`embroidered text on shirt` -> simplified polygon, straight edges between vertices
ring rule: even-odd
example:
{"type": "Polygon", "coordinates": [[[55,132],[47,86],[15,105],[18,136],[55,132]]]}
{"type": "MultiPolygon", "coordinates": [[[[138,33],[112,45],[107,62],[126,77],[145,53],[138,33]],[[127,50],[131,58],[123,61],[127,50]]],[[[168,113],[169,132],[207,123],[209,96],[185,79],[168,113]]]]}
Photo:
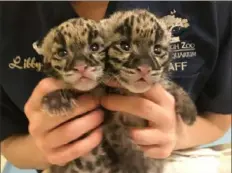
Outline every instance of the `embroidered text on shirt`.
{"type": "Polygon", "coordinates": [[[16,56],[13,60],[13,62],[9,64],[9,68],[14,69],[16,68],[21,70],[26,69],[34,69],[38,72],[40,72],[42,68],[42,64],[38,62],[36,62],[36,58],[34,57],[32,58],[30,57],[26,59],[22,59],[20,56],[16,56]]]}

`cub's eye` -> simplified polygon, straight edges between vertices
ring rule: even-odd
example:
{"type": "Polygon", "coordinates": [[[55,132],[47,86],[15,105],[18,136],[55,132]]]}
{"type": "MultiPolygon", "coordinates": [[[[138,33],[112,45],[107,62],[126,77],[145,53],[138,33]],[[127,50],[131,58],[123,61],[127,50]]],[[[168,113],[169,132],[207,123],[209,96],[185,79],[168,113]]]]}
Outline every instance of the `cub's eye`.
{"type": "Polygon", "coordinates": [[[124,51],[129,51],[130,49],[130,44],[128,42],[124,41],[123,40],[120,44],[121,49],[126,50],[124,51]]]}
{"type": "Polygon", "coordinates": [[[159,45],[155,45],[154,48],[154,53],[158,55],[160,55],[162,52],[161,46],[159,45]]]}
{"type": "Polygon", "coordinates": [[[91,51],[98,51],[100,47],[97,43],[93,43],[90,47],[91,51]]]}
{"type": "Polygon", "coordinates": [[[62,49],[60,50],[59,50],[57,54],[58,54],[59,57],[63,57],[67,55],[68,53],[66,50],[62,49]]]}

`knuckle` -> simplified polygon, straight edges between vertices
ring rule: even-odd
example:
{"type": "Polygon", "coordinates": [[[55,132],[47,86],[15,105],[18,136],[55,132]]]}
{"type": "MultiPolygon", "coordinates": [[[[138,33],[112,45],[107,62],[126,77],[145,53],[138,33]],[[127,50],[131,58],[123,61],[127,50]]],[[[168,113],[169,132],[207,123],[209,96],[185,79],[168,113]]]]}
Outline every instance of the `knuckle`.
{"type": "Polygon", "coordinates": [[[159,156],[158,157],[162,159],[164,159],[170,156],[170,154],[169,150],[163,149],[161,149],[159,153],[159,156]]]}
{"type": "Polygon", "coordinates": [[[35,139],[35,143],[36,145],[40,150],[43,154],[45,159],[47,160],[45,161],[48,161],[47,158],[50,154],[52,151],[52,149],[48,146],[44,140],[41,140],[41,138],[37,139],[35,139]]]}
{"type": "Polygon", "coordinates": [[[29,133],[33,136],[36,136],[39,132],[39,128],[34,124],[29,124],[28,131],[29,129],[29,133]]]}
{"type": "Polygon", "coordinates": [[[45,142],[47,141],[41,140],[38,142],[39,149],[40,147],[43,151],[48,152],[50,151],[52,147],[51,147],[50,143],[45,142]]]}
{"type": "Polygon", "coordinates": [[[85,150],[88,150],[86,148],[82,148],[78,145],[77,144],[74,148],[74,145],[71,149],[70,147],[70,150],[66,151],[65,156],[64,158],[66,162],[67,162],[76,158],[79,158],[85,150]]]}
{"type": "Polygon", "coordinates": [[[167,98],[169,101],[169,102],[174,104],[175,102],[175,96],[174,98],[175,94],[170,92],[166,90],[166,94],[167,98]]]}
{"type": "Polygon", "coordinates": [[[149,113],[153,112],[153,105],[147,101],[145,100],[141,100],[139,103],[139,105],[137,107],[141,109],[141,112],[145,115],[149,114],[149,113]]]}
{"type": "Polygon", "coordinates": [[[168,145],[173,148],[175,148],[176,144],[177,144],[177,140],[176,136],[172,136],[171,138],[170,136],[168,143],[167,141],[167,145],[168,145]]]}
{"type": "Polygon", "coordinates": [[[26,104],[24,106],[24,111],[26,115],[30,115],[31,111],[31,107],[29,103],[30,102],[26,102],[26,104]]]}
{"type": "Polygon", "coordinates": [[[174,139],[173,140],[172,135],[168,135],[164,137],[163,144],[167,145],[173,143],[174,139]]]}
{"type": "MultiPolygon", "coordinates": [[[[57,157],[51,154],[45,156],[47,160],[50,164],[56,165],[58,163],[57,160],[58,160],[57,157]]],[[[61,158],[60,157],[60,159],[61,159],[61,158]]]]}
{"type": "Polygon", "coordinates": [[[63,166],[67,163],[69,162],[65,160],[67,158],[63,157],[60,157],[57,155],[53,153],[49,153],[51,154],[46,155],[46,158],[49,163],[53,165],[63,166]]]}
{"type": "Polygon", "coordinates": [[[93,141],[95,145],[101,144],[100,143],[102,140],[103,136],[102,129],[98,130],[100,131],[97,131],[95,136],[94,137],[93,141]]]}
{"type": "Polygon", "coordinates": [[[70,160],[74,160],[72,159],[77,158],[81,156],[81,152],[79,148],[78,147],[72,150],[74,151],[70,152],[69,151],[68,157],[70,160]]]}
{"type": "Polygon", "coordinates": [[[163,115],[162,115],[165,120],[167,124],[166,128],[170,128],[168,127],[173,123],[173,119],[172,114],[171,112],[167,110],[163,110],[163,115]]]}
{"type": "Polygon", "coordinates": [[[171,144],[175,142],[176,140],[176,133],[175,132],[171,132],[171,134],[170,132],[167,138],[169,144],[171,144]]]}
{"type": "Polygon", "coordinates": [[[104,112],[101,110],[97,110],[91,114],[94,115],[91,117],[97,120],[95,121],[99,121],[98,122],[103,120],[103,118],[104,112]]]}
{"type": "Polygon", "coordinates": [[[62,128],[64,129],[60,129],[60,130],[59,134],[65,138],[63,140],[67,141],[74,138],[74,137],[78,135],[78,133],[76,131],[77,127],[71,123],[72,124],[67,124],[67,125],[62,128]],[[66,135],[61,135],[64,134],[66,135]]]}
{"type": "Polygon", "coordinates": [[[39,82],[37,86],[38,90],[43,91],[47,91],[50,87],[54,85],[54,83],[53,79],[49,78],[44,78],[46,79],[43,79],[39,82]]]}
{"type": "Polygon", "coordinates": [[[170,93],[166,91],[166,103],[171,106],[168,106],[174,108],[176,104],[176,100],[174,96],[175,95],[173,95],[170,93]]]}
{"type": "Polygon", "coordinates": [[[170,95],[169,98],[169,103],[174,106],[176,101],[173,95],[169,94],[170,95]]]}
{"type": "Polygon", "coordinates": [[[42,116],[40,115],[42,114],[38,114],[38,116],[36,112],[35,115],[32,116],[29,121],[30,121],[29,124],[28,128],[29,132],[32,136],[36,136],[40,134],[41,133],[43,128],[41,128],[42,122],[41,118],[37,118],[42,116]]]}
{"type": "Polygon", "coordinates": [[[173,112],[169,110],[163,109],[162,112],[162,116],[165,121],[167,125],[166,128],[167,128],[173,127],[174,121],[175,123],[174,117],[175,119],[175,115],[173,115],[173,112]]]}

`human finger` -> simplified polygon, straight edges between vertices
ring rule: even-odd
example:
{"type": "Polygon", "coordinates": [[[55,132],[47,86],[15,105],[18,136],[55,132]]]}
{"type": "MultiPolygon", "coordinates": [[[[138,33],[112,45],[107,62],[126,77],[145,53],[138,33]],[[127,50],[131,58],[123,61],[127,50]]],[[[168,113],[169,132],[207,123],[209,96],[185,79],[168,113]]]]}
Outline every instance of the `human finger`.
{"type": "Polygon", "coordinates": [[[59,148],[54,151],[47,156],[47,160],[48,159],[50,163],[58,165],[62,165],[82,156],[88,153],[92,150],[98,145],[99,145],[102,139],[102,128],[99,127],[90,134],[90,135],[83,139],[76,141],[61,148],[59,148]]]}
{"type": "Polygon", "coordinates": [[[152,158],[159,159],[164,159],[170,156],[173,150],[173,147],[170,145],[152,145],[148,146],[140,146],[140,149],[144,152],[145,156],[152,158]]]}
{"type": "Polygon", "coordinates": [[[101,105],[107,109],[114,111],[125,112],[142,118],[156,123],[157,125],[166,126],[165,121],[167,124],[170,120],[170,116],[167,114],[166,110],[151,101],[144,98],[133,96],[110,95],[102,97],[101,101],[101,105]]]}
{"type": "Polygon", "coordinates": [[[144,93],[143,94],[144,97],[161,106],[165,108],[173,110],[175,105],[175,101],[173,96],[162,87],[163,86],[159,84],[155,84],[151,89],[144,93]]]}
{"type": "Polygon", "coordinates": [[[141,145],[159,145],[166,144],[170,139],[169,135],[157,129],[153,128],[144,128],[142,129],[136,128],[132,129],[131,130],[131,137],[136,144],[141,145]]]}
{"type": "Polygon", "coordinates": [[[100,125],[103,121],[103,111],[99,110],[96,110],[84,116],[70,121],[62,125],[48,133],[45,137],[44,142],[45,140],[45,145],[49,148],[55,148],[66,144],[76,139],[77,139],[86,133],[100,125]]]}

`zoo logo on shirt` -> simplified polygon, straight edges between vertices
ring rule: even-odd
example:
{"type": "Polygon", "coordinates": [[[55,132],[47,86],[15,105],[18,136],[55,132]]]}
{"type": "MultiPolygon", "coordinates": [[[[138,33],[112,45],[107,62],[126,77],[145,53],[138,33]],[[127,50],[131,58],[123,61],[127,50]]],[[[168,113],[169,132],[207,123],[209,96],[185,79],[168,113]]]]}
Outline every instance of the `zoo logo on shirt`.
{"type": "Polygon", "coordinates": [[[188,30],[188,28],[190,25],[187,19],[185,19],[178,17],[175,16],[176,12],[175,10],[174,10],[169,13],[171,14],[163,17],[162,18],[162,19],[165,23],[172,34],[171,43],[172,57],[174,61],[170,64],[169,69],[171,71],[184,71],[188,66],[188,60],[197,56],[196,50],[195,47],[195,43],[194,43],[187,41],[181,41],[180,39],[180,35],[184,32],[188,30]]]}

